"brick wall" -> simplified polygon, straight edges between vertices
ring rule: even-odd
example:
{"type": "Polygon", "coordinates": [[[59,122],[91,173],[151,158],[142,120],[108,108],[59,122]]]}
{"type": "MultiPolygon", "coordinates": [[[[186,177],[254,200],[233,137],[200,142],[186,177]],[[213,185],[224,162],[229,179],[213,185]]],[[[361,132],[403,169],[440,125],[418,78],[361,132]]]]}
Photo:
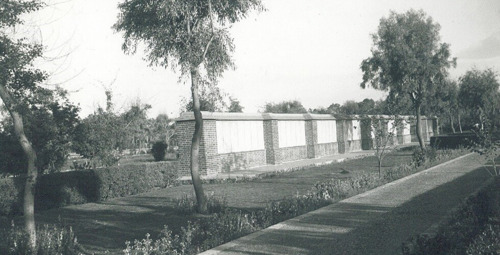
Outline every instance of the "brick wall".
{"type": "MultiPolygon", "coordinates": [[[[349,133],[360,132],[353,129],[353,119],[360,120],[360,117],[354,116],[347,118],[336,118],[330,115],[308,114],[273,114],[213,113],[203,112],[203,126],[202,139],[200,145],[200,173],[205,176],[217,175],[217,173],[235,171],[268,164],[274,164],[308,158],[314,158],[368,149],[372,149],[370,122],[360,121],[361,139],[348,140],[349,133]],[[217,121],[228,121],[258,120],[262,122],[264,149],[218,154],[217,121]],[[281,148],[279,142],[279,133],[278,125],[279,121],[288,121],[297,120],[304,121],[305,145],[281,148]],[[336,142],[318,144],[318,120],[336,120],[336,142]]],[[[177,133],[179,140],[179,176],[190,176],[190,153],[192,137],[194,130],[194,116],[190,113],[185,113],[177,121],[177,133]]],[[[393,143],[398,144],[407,143],[411,141],[416,141],[415,121],[411,121],[410,135],[404,135],[403,129],[398,127],[393,143]]],[[[434,134],[434,130],[438,120],[423,118],[422,128],[425,141],[428,141],[430,136],[434,134]]]]}

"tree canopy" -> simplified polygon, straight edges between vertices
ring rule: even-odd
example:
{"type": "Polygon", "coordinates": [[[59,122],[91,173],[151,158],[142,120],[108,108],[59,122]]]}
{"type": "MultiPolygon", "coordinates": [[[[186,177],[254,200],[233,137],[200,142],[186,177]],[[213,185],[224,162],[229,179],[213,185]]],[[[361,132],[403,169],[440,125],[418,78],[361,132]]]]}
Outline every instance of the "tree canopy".
{"type": "Polygon", "coordinates": [[[393,98],[409,97],[417,117],[417,134],[421,147],[425,147],[420,132],[420,109],[429,94],[433,94],[438,88],[439,81],[444,80],[448,74],[448,68],[456,64],[456,59],[452,59],[448,44],[440,42],[440,25],[436,23],[422,11],[410,10],[402,14],[391,12],[389,16],[381,19],[377,33],[372,35],[373,45],[371,52],[372,56],[362,61],[361,68],[363,74],[362,89],[370,86],[376,89],[388,91],[393,98]]]}
{"type": "Polygon", "coordinates": [[[480,123],[482,124],[481,113],[494,122],[498,122],[498,117],[500,114],[500,93],[499,89],[500,85],[497,79],[497,75],[493,70],[489,69],[481,71],[477,69],[473,69],[466,72],[459,80],[459,86],[458,97],[460,105],[465,109],[468,110],[469,117],[471,122],[480,123]]]}
{"type": "Polygon", "coordinates": [[[307,113],[307,111],[299,100],[290,100],[288,101],[284,101],[277,103],[267,103],[264,107],[264,112],[269,113],[307,113]]]}
{"type": "Polygon", "coordinates": [[[143,43],[147,59],[150,65],[165,67],[169,66],[180,71],[182,77],[191,77],[191,91],[195,124],[191,149],[191,174],[197,200],[198,211],[205,213],[207,205],[201,182],[199,171],[199,149],[203,124],[200,106],[199,86],[201,82],[208,81],[214,85],[225,70],[234,66],[231,55],[234,50],[234,45],[228,29],[230,25],[246,17],[251,10],[264,10],[260,0],[162,0],[158,1],[148,0],[126,0],[118,6],[120,13],[117,21],[113,27],[117,32],[123,32],[124,42],[122,48],[127,53],[135,53],[138,44],[143,43]]]}

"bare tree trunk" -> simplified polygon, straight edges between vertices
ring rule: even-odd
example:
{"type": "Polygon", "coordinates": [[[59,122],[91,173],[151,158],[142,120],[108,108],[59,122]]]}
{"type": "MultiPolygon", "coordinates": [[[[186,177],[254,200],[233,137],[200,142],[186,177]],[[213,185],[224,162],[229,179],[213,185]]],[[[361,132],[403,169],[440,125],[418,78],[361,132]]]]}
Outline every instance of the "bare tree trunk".
{"type": "Polygon", "coordinates": [[[454,116],[450,115],[450,125],[453,133],[457,133],[456,132],[454,125],[453,117],[454,116]]]}
{"type": "Polygon", "coordinates": [[[23,206],[24,214],[25,231],[28,233],[29,243],[32,253],[36,253],[36,230],[34,212],[34,207],[35,187],[38,173],[35,164],[37,155],[25,134],[22,116],[17,112],[12,98],[4,86],[0,85],[0,97],[4,103],[13,120],[15,134],[22,147],[24,153],[28,161],[28,165],[25,185],[23,206]]]}
{"type": "Polygon", "coordinates": [[[458,113],[458,121],[460,133],[463,133],[462,129],[461,120],[461,115],[459,111],[458,113]]]}
{"type": "Polygon", "coordinates": [[[382,163],[382,159],[380,158],[378,158],[378,169],[379,179],[381,176],[381,171],[382,163]]]}
{"type": "Polygon", "coordinates": [[[418,140],[420,146],[422,150],[425,149],[425,143],[424,143],[421,131],[421,111],[420,113],[421,106],[419,103],[416,107],[416,133],[418,140]]]}
{"type": "Polygon", "coordinates": [[[202,116],[200,109],[200,103],[198,87],[199,85],[199,74],[198,67],[192,67],[191,70],[191,74],[192,86],[191,86],[193,102],[193,111],[195,119],[195,128],[192,140],[191,155],[191,174],[196,197],[197,201],[197,211],[200,213],[207,213],[207,201],[204,192],[200,176],[199,169],[199,149],[203,127],[203,123],[202,116]]]}

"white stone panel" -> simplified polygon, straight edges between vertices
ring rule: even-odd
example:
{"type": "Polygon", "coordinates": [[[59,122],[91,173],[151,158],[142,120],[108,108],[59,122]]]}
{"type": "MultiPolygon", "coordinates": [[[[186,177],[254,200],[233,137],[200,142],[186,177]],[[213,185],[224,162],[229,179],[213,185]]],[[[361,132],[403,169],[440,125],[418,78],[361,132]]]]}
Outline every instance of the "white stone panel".
{"type": "Polygon", "coordinates": [[[218,154],[237,152],[260,150],[264,150],[264,146],[263,121],[216,121],[217,147],[218,154]]]}
{"type": "Polygon", "coordinates": [[[348,137],[353,139],[350,140],[360,140],[361,138],[361,130],[360,121],[358,120],[352,120],[352,137],[348,137]]]}
{"type": "Polygon", "coordinates": [[[336,124],[336,120],[327,120],[325,121],[317,121],[317,126],[318,144],[327,143],[332,143],[337,142],[336,124]]]}
{"type": "Polygon", "coordinates": [[[282,148],[287,147],[302,146],[306,146],[305,133],[305,121],[278,121],[278,125],[279,147],[282,148]]]}

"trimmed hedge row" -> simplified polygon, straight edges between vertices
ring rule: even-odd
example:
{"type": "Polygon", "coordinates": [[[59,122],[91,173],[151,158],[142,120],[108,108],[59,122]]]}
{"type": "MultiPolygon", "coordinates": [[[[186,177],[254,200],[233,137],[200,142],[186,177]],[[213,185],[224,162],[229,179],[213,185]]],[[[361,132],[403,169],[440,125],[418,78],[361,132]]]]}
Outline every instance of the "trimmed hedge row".
{"type": "MultiPolygon", "coordinates": [[[[132,195],[149,191],[156,188],[163,188],[175,185],[178,179],[177,170],[177,162],[157,162],[150,163],[120,166],[90,170],[74,171],[50,174],[39,176],[36,189],[35,208],[39,210],[61,207],[73,204],[78,204],[103,201],[108,199],[132,195]]],[[[0,215],[7,216],[22,214],[22,206],[24,187],[24,177],[18,177],[16,178],[10,178],[0,179],[0,215]]]]}
{"type": "MultiPolygon", "coordinates": [[[[430,144],[433,148],[440,149],[452,149],[465,148],[470,146],[477,142],[477,135],[472,132],[468,131],[463,133],[456,133],[448,134],[433,136],[430,139],[430,144]]],[[[493,140],[500,140],[500,132],[495,132],[491,135],[493,135],[493,140]]]]}

